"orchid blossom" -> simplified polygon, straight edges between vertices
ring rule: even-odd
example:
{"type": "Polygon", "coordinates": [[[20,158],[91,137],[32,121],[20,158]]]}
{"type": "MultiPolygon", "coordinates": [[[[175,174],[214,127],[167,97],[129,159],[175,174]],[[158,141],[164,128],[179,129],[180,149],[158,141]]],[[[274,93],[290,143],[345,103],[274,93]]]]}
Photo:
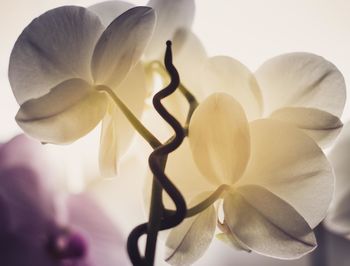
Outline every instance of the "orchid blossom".
{"type": "Polygon", "coordinates": [[[58,195],[48,182],[52,174],[45,163],[45,155],[39,144],[22,135],[14,138],[10,141],[0,146],[0,205],[1,217],[0,240],[0,265],[24,265],[47,266],[80,265],[93,266],[102,265],[111,266],[116,264],[121,265],[127,264],[127,256],[124,250],[122,236],[109,219],[95,202],[87,195],[82,194],[68,197],[63,205],[57,203],[58,195]]]}
{"type": "Polygon", "coordinates": [[[113,105],[107,95],[112,94],[124,99],[137,116],[141,115],[146,91],[144,73],[141,67],[137,64],[153,32],[155,17],[153,10],[148,7],[137,7],[129,9],[118,17],[114,17],[109,24],[103,24],[95,13],[83,7],[65,6],[48,11],[31,22],[21,34],[15,44],[10,58],[9,71],[10,84],[17,101],[20,105],[16,120],[20,127],[27,133],[43,142],[62,144],[72,142],[86,134],[94,128],[103,119],[101,136],[100,163],[102,173],[108,176],[115,174],[118,154],[124,151],[131,139],[133,132],[127,122],[113,105]]]}
{"type": "MultiPolygon", "coordinates": [[[[343,76],[333,64],[319,56],[306,53],[292,53],[275,57],[263,64],[254,74],[246,67],[235,59],[224,56],[208,57],[198,38],[191,32],[184,30],[175,35],[175,45],[177,38],[182,39],[181,54],[183,58],[192,54],[198,61],[182,79],[182,84],[200,100],[204,99],[189,121],[188,130],[190,146],[185,142],[184,146],[169,157],[166,170],[187,200],[192,199],[188,216],[198,215],[188,219],[180,226],[172,230],[167,241],[168,253],[165,259],[170,263],[176,265],[193,263],[204,253],[214,234],[216,223],[216,213],[214,207],[208,207],[218,198],[224,198],[225,221],[218,224],[222,232],[218,238],[239,249],[250,250],[269,256],[287,259],[299,257],[313,250],[316,244],[312,230],[325,217],[333,191],[333,176],[331,168],[320,147],[326,147],[331,144],[342,128],[340,117],[344,108],[346,89],[343,76]],[[246,214],[256,216],[260,228],[244,218],[246,214]],[[243,207],[249,201],[251,211],[245,211],[243,207]],[[270,233],[259,237],[260,231],[270,233]],[[273,207],[278,214],[270,213],[273,207]],[[270,223],[278,228],[268,228],[270,223]],[[254,198],[257,194],[264,198],[254,198]]],[[[180,119],[185,119],[183,106],[177,102],[173,101],[174,110],[180,119]]],[[[145,195],[149,194],[149,182],[147,182],[145,195]]]]}
{"type": "MultiPolygon", "coordinates": [[[[157,91],[169,81],[168,76],[164,71],[161,61],[163,60],[164,52],[164,46],[167,40],[172,40],[173,48],[174,63],[180,75],[182,83],[184,80],[186,85],[193,88],[193,74],[197,69],[197,65],[201,64],[202,59],[206,58],[206,54],[199,41],[195,35],[190,30],[194,18],[195,8],[194,0],[151,0],[146,4],[155,11],[157,19],[155,28],[150,42],[145,51],[140,63],[144,70],[148,96],[157,91]],[[163,80],[162,86],[157,85],[157,78],[160,76],[163,80]],[[193,49],[198,47],[201,49],[193,49]]],[[[123,1],[105,1],[87,8],[99,16],[104,25],[108,25],[114,18],[134,5],[123,1]]],[[[176,118],[181,120],[185,114],[178,110],[178,104],[181,104],[184,111],[187,106],[179,92],[174,95],[164,100],[168,109],[172,111],[176,118]]],[[[130,98],[135,97],[135,95],[130,96],[130,98]]]]}
{"type": "MultiPolygon", "coordinates": [[[[254,74],[248,68],[234,58],[227,56],[219,56],[209,57],[199,39],[189,30],[183,29],[174,36],[174,44],[179,44],[178,51],[178,56],[175,60],[176,65],[179,69],[182,84],[201,101],[213,93],[224,92],[234,97],[242,106],[249,121],[261,118],[269,118],[293,124],[310,136],[322,147],[328,147],[334,140],[341,130],[343,124],[340,120],[346,100],[346,88],[343,76],[336,66],[322,57],[311,53],[290,53],[277,56],[263,63],[254,74]],[[183,64],[188,63],[187,69],[183,64]],[[181,72],[182,68],[187,70],[181,72]]],[[[174,110],[179,117],[185,113],[181,105],[174,102],[177,106],[174,110]]]]}
{"type": "MultiPolygon", "coordinates": [[[[198,171],[185,153],[174,156],[176,164],[181,163],[175,158],[180,155],[184,170],[173,171],[170,157],[169,172],[173,174],[174,181],[179,187],[187,199],[193,197],[188,213],[198,214],[188,219],[170,232],[166,243],[168,250],[167,261],[174,265],[191,264],[201,256],[208,247],[214,235],[217,221],[221,232],[217,237],[232,246],[243,250],[252,251],[271,257],[287,259],[297,258],[312,251],[316,246],[316,240],[312,230],[324,218],[333,194],[333,178],[332,169],[326,157],[315,141],[302,131],[291,124],[273,119],[261,119],[249,122],[242,106],[230,95],[223,93],[216,93],[201,103],[194,113],[189,126],[189,143],[198,171]],[[222,197],[224,218],[220,221],[217,217],[217,212],[212,203],[222,197]],[[213,190],[213,199],[202,208],[196,204],[209,196],[213,190]]],[[[183,151],[189,150],[185,146],[183,151]]]]}

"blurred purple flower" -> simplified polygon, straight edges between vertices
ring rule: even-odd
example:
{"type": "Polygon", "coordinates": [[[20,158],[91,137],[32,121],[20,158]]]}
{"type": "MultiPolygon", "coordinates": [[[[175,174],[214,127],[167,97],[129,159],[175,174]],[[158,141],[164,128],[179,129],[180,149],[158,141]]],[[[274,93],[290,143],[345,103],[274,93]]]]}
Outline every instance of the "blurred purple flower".
{"type": "Polygon", "coordinates": [[[36,143],[21,134],[5,144],[0,144],[0,265],[17,266],[102,266],[128,265],[123,238],[110,220],[88,195],[84,194],[66,197],[63,207],[59,208],[56,200],[58,195],[50,188],[48,180],[50,175],[40,144],[36,143]],[[65,214],[65,222],[60,221],[61,214],[65,214]]]}

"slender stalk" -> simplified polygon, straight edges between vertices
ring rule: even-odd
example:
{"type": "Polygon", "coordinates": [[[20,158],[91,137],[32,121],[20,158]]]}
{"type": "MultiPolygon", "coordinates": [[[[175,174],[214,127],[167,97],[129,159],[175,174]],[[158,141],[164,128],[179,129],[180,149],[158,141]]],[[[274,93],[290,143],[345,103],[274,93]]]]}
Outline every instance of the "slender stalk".
{"type": "Polygon", "coordinates": [[[114,92],[113,90],[108,87],[103,85],[99,85],[96,89],[103,92],[107,93],[124,114],[136,130],[150,145],[153,149],[154,149],[162,145],[160,141],[145,127],[131,111],[123,102],[114,92]]]}
{"type": "MultiPolygon", "coordinates": [[[[224,184],[220,186],[213,192],[213,193],[204,200],[196,205],[188,209],[186,214],[186,218],[189,218],[198,214],[206,209],[216,202],[221,197],[224,192],[229,190],[232,188],[228,185],[224,184]]],[[[163,211],[168,215],[169,215],[175,212],[167,209],[163,211]]]]}
{"type": "Polygon", "coordinates": [[[182,84],[180,84],[179,89],[180,91],[184,96],[187,100],[190,106],[189,109],[184,128],[186,136],[188,136],[188,130],[190,121],[195,110],[198,106],[199,104],[194,95],[182,84]]]}
{"type": "MultiPolygon", "coordinates": [[[[163,205],[161,200],[161,210],[151,207],[151,210],[154,210],[155,215],[163,218],[156,229],[152,222],[154,218],[157,223],[160,217],[153,218],[151,215],[147,234],[147,238],[145,258],[147,262],[147,265],[153,265],[157,240],[158,231],[166,228],[170,228],[175,226],[182,222],[185,217],[187,208],[185,200],[180,192],[173,183],[172,183],[164,172],[166,159],[168,154],[176,150],[181,144],[185,136],[181,125],[167,110],[162,104],[161,101],[175,92],[179,85],[180,79],[177,71],[172,62],[171,42],[167,40],[167,47],[164,61],[168,72],[171,78],[169,85],[165,88],[154,95],[153,102],[154,107],[162,118],[171,126],[175,133],[174,137],[168,142],[154,150],[149,157],[149,165],[152,172],[159,182],[161,186],[167,193],[173,201],[176,207],[175,215],[169,216],[163,216],[163,205]]],[[[158,190],[152,190],[158,192],[158,190]]]]}
{"type": "MultiPolygon", "coordinates": [[[[145,255],[148,261],[147,262],[148,265],[153,265],[155,257],[158,232],[159,232],[164,209],[162,201],[162,193],[163,189],[162,186],[156,177],[154,175],[152,186],[151,203],[150,210],[149,219],[147,231],[147,237],[145,255]]],[[[161,166],[164,172],[167,159],[167,157],[163,157],[161,162],[161,166]]]]}

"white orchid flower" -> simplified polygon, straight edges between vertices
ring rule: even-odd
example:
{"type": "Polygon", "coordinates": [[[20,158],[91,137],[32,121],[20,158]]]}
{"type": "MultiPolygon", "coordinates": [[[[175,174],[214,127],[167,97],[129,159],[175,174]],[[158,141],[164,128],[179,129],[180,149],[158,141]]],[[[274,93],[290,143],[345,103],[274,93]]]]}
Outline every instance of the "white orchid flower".
{"type": "MultiPolygon", "coordinates": [[[[290,53],[277,56],[267,61],[254,73],[237,60],[228,56],[220,56],[208,57],[203,46],[198,38],[188,30],[184,29],[174,36],[175,49],[177,44],[178,55],[175,59],[175,66],[179,68],[181,83],[201,101],[211,94],[217,92],[225,92],[234,97],[243,107],[249,121],[260,118],[269,118],[294,124],[296,126],[312,137],[321,147],[327,147],[332,143],[341,130],[343,124],[340,120],[346,100],[346,88],[343,76],[333,64],[322,57],[311,53],[290,53]]],[[[175,113],[184,113],[180,106],[174,109],[175,113]]]]}
{"type": "Polygon", "coordinates": [[[114,107],[106,93],[101,93],[100,88],[111,90],[129,105],[136,115],[140,117],[146,95],[144,73],[142,68],[137,64],[152,34],[155,23],[155,13],[150,7],[138,7],[132,8],[103,24],[95,13],[83,7],[71,6],[64,6],[49,11],[35,19],[24,29],[15,44],[10,58],[9,71],[10,84],[17,101],[21,105],[16,117],[17,123],[27,134],[44,142],[60,144],[71,143],[91,131],[103,118],[100,154],[100,163],[102,172],[106,175],[115,175],[117,157],[126,147],[130,140],[133,133],[128,123],[118,109],[114,107]]]}
{"type": "MultiPolygon", "coordinates": [[[[155,29],[150,42],[145,52],[145,62],[148,62],[158,60],[163,61],[166,40],[172,40],[178,31],[184,29],[188,30],[191,26],[194,18],[195,6],[194,0],[151,0],[146,4],[155,11],[157,18],[155,29]]],[[[123,1],[113,0],[98,3],[88,8],[90,10],[96,13],[100,18],[104,25],[108,25],[117,16],[134,6],[133,4],[123,1]]]]}
{"type": "Polygon", "coordinates": [[[334,199],[331,205],[331,207],[326,220],[325,219],[325,224],[332,232],[337,234],[349,240],[350,240],[350,205],[349,207],[350,199],[350,172],[349,157],[348,157],[350,146],[350,123],[346,124],[337,141],[337,142],[331,151],[329,157],[331,163],[334,169],[336,180],[335,192],[334,199]]]}
{"type": "MultiPolygon", "coordinates": [[[[149,97],[156,91],[161,89],[169,82],[168,75],[163,69],[158,69],[161,67],[164,55],[165,46],[166,40],[172,40],[174,61],[182,81],[189,81],[185,86],[198,87],[193,85],[193,74],[202,60],[207,58],[205,51],[200,42],[190,30],[194,18],[195,8],[194,0],[150,0],[146,5],[154,9],[157,19],[155,28],[150,43],[147,48],[142,59],[142,65],[146,75],[147,90],[149,97]],[[161,84],[157,83],[157,79],[160,75],[163,80],[161,84]]],[[[102,22],[107,25],[117,16],[134,5],[123,1],[106,1],[94,5],[88,8],[99,16],[102,22]]],[[[175,113],[177,118],[181,120],[185,115],[187,105],[182,100],[181,94],[177,92],[172,96],[164,100],[168,109],[175,113]],[[182,108],[180,111],[179,106],[182,108]]]]}
{"type": "MultiPolygon", "coordinates": [[[[302,131],[289,123],[271,119],[261,119],[249,122],[242,106],[230,95],[223,93],[217,93],[208,97],[194,112],[189,127],[189,141],[193,157],[199,172],[191,162],[188,147],[184,146],[183,150],[169,159],[168,173],[187,198],[195,197],[190,206],[208,196],[209,192],[216,190],[222,192],[224,219],[218,224],[222,232],[218,238],[235,247],[272,257],[286,259],[298,258],[312,251],[317,245],[313,230],[325,216],[333,193],[333,176],[332,169],[324,153],[314,140],[302,131]],[[178,156],[182,156],[183,164],[179,164],[178,156]],[[177,170],[172,169],[177,164],[177,170]]],[[[215,233],[217,215],[213,205],[191,218],[188,219],[170,232],[166,244],[168,249],[167,260],[170,264],[177,265],[190,264],[197,260],[207,249],[215,233]]]]}
{"type": "Polygon", "coordinates": [[[242,104],[250,120],[260,118],[263,114],[270,118],[291,123],[302,129],[322,146],[326,146],[332,142],[343,127],[340,119],[345,103],[346,88],[343,76],[335,66],[321,57],[313,54],[303,53],[290,53],[270,59],[261,66],[254,75],[245,67],[234,59],[226,57],[216,57],[209,59],[205,70],[209,78],[204,83],[210,88],[222,90],[230,94],[242,104]]]}

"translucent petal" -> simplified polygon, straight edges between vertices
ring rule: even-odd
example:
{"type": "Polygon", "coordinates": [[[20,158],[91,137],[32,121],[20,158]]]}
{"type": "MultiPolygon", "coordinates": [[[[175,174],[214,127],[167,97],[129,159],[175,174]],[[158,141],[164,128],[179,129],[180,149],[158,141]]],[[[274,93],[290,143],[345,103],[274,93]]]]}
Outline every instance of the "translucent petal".
{"type": "Polygon", "coordinates": [[[39,98],[30,100],[22,104],[16,116],[16,120],[19,125],[26,133],[42,142],[55,143],[69,143],[83,136],[93,129],[102,118],[105,113],[106,107],[106,95],[96,91],[85,81],[78,79],[72,79],[61,83],[55,87],[46,95],[39,98]]]}
{"type": "Polygon", "coordinates": [[[256,77],[263,94],[264,98],[267,115],[279,108],[286,107],[305,107],[314,108],[328,112],[338,117],[342,114],[346,98],[346,89],[344,79],[341,73],[333,64],[321,57],[313,54],[305,53],[291,53],[278,56],[271,59],[264,63],[256,72],[256,77]]]}
{"type": "Polygon", "coordinates": [[[130,9],[115,19],[103,33],[97,43],[92,57],[91,68],[93,77],[96,84],[106,85],[115,90],[117,87],[126,76],[129,71],[137,63],[150,39],[155,25],[155,13],[150,7],[136,7],[130,9]]]}
{"type": "Polygon", "coordinates": [[[26,27],[17,40],[11,54],[9,66],[9,80],[15,96],[19,104],[21,104],[30,99],[37,98],[42,96],[49,92],[51,88],[68,79],[79,78],[87,80],[91,80],[90,67],[91,56],[96,42],[103,30],[103,26],[96,15],[82,7],[68,6],[64,6],[49,11],[35,19],[26,27]]]}
{"type": "Polygon", "coordinates": [[[202,82],[201,87],[208,94],[215,92],[224,92],[229,94],[235,98],[243,107],[248,118],[249,121],[261,117],[263,105],[261,93],[254,75],[242,64],[233,58],[225,56],[217,56],[209,59],[205,62],[202,72],[201,79],[202,82]]]}
{"type": "Polygon", "coordinates": [[[123,265],[128,265],[129,261],[126,253],[125,240],[121,233],[115,225],[101,208],[86,194],[81,194],[79,195],[69,197],[68,202],[69,225],[83,234],[89,242],[88,245],[88,254],[85,260],[86,265],[102,265],[106,266],[123,265]]]}
{"type": "Polygon", "coordinates": [[[315,237],[309,225],[297,211],[286,202],[267,190],[259,186],[252,185],[241,187],[231,193],[227,194],[224,200],[224,207],[225,221],[233,235],[252,250],[263,255],[285,259],[293,259],[298,258],[312,251],[317,246],[315,237]]]}
{"type": "Polygon", "coordinates": [[[229,95],[222,93],[217,93],[210,96],[198,106],[193,115],[189,127],[189,139],[193,156],[196,163],[200,171],[208,180],[218,185],[225,183],[232,184],[238,180],[244,171],[249,159],[250,153],[250,143],[249,128],[246,116],[241,106],[229,95]]]}
{"type": "Polygon", "coordinates": [[[103,25],[104,25],[106,29],[110,23],[116,18],[126,11],[134,6],[130,3],[122,1],[114,0],[112,1],[107,1],[98,3],[88,7],[88,11],[89,10],[95,13],[100,19],[103,25]]]}
{"type": "Polygon", "coordinates": [[[267,189],[291,205],[308,223],[313,229],[325,216],[333,194],[333,190],[334,180],[331,166],[322,151],[312,139],[300,130],[287,123],[267,119],[265,120],[256,120],[250,124],[251,144],[251,157],[243,177],[240,180],[238,186],[244,184],[257,184],[267,189]]]}
{"type": "Polygon", "coordinates": [[[339,134],[341,130],[343,125],[339,118],[327,112],[320,110],[312,108],[292,107],[286,107],[277,110],[271,114],[270,118],[288,122],[293,124],[304,131],[308,135],[314,139],[320,146],[325,147],[329,146],[339,134]]]}
{"type": "Polygon", "coordinates": [[[118,127],[116,119],[116,112],[118,112],[117,107],[115,107],[113,102],[110,101],[105,115],[102,121],[101,137],[100,141],[99,154],[99,165],[100,171],[102,176],[107,177],[111,177],[117,175],[117,166],[119,154],[118,149],[118,145],[117,141],[118,137],[116,131],[118,127]]]}
{"type": "Polygon", "coordinates": [[[24,166],[33,170],[34,171],[41,171],[42,162],[44,158],[43,153],[42,146],[40,143],[29,138],[23,134],[15,137],[6,143],[0,146],[0,169],[9,168],[19,166],[24,166]]]}
{"type": "Polygon", "coordinates": [[[146,56],[148,61],[156,60],[160,60],[162,61],[165,49],[165,44],[167,40],[172,40],[177,30],[184,28],[189,28],[192,24],[194,16],[195,9],[195,5],[194,0],[150,0],[147,5],[151,7],[155,10],[157,17],[157,22],[154,34],[150,43],[146,51],[146,56]]]}
{"type": "Polygon", "coordinates": [[[177,31],[175,35],[173,40],[173,44],[174,64],[178,71],[180,76],[181,83],[189,90],[193,93],[198,100],[202,100],[205,94],[202,90],[201,84],[202,74],[202,69],[203,65],[208,58],[205,50],[200,40],[194,33],[189,30],[182,29],[177,31]]]}
{"type": "MultiPolygon", "coordinates": [[[[53,200],[49,198],[49,194],[44,190],[41,182],[41,178],[31,168],[21,165],[17,165],[19,166],[6,168],[0,171],[0,198],[1,204],[5,209],[5,215],[2,215],[2,223],[4,226],[0,229],[2,233],[14,233],[18,230],[29,234],[36,233],[41,230],[45,229],[53,218],[53,200]]],[[[4,210],[0,211],[4,214],[4,210]]]]}
{"type": "MultiPolygon", "coordinates": [[[[117,173],[117,164],[119,157],[125,153],[130,144],[135,132],[135,130],[123,113],[119,109],[114,102],[110,101],[108,109],[102,121],[101,143],[99,156],[100,168],[102,175],[107,177],[110,176],[115,176],[117,173]]],[[[136,117],[140,118],[145,104],[144,102],[146,97],[146,87],[145,74],[142,65],[140,64],[133,69],[122,83],[115,91],[136,117]]]]}
{"type": "MultiPolygon", "coordinates": [[[[216,226],[216,212],[214,206],[210,206],[209,208],[195,216],[186,219],[178,226],[172,229],[166,241],[166,256],[165,260],[171,265],[191,265],[203,255],[208,248],[213,238],[216,226]]],[[[204,194],[199,196],[193,201],[199,202],[205,198],[204,194]]]]}
{"type": "Polygon", "coordinates": [[[329,155],[329,159],[334,169],[335,175],[336,177],[334,198],[326,220],[326,225],[333,231],[344,236],[348,237],[350,240],[350,209],[349,205],[350,197],[350,167],[348,154],[350,149],[350,124],[346,123],[334,147],[331,151],[329,155]]]}

